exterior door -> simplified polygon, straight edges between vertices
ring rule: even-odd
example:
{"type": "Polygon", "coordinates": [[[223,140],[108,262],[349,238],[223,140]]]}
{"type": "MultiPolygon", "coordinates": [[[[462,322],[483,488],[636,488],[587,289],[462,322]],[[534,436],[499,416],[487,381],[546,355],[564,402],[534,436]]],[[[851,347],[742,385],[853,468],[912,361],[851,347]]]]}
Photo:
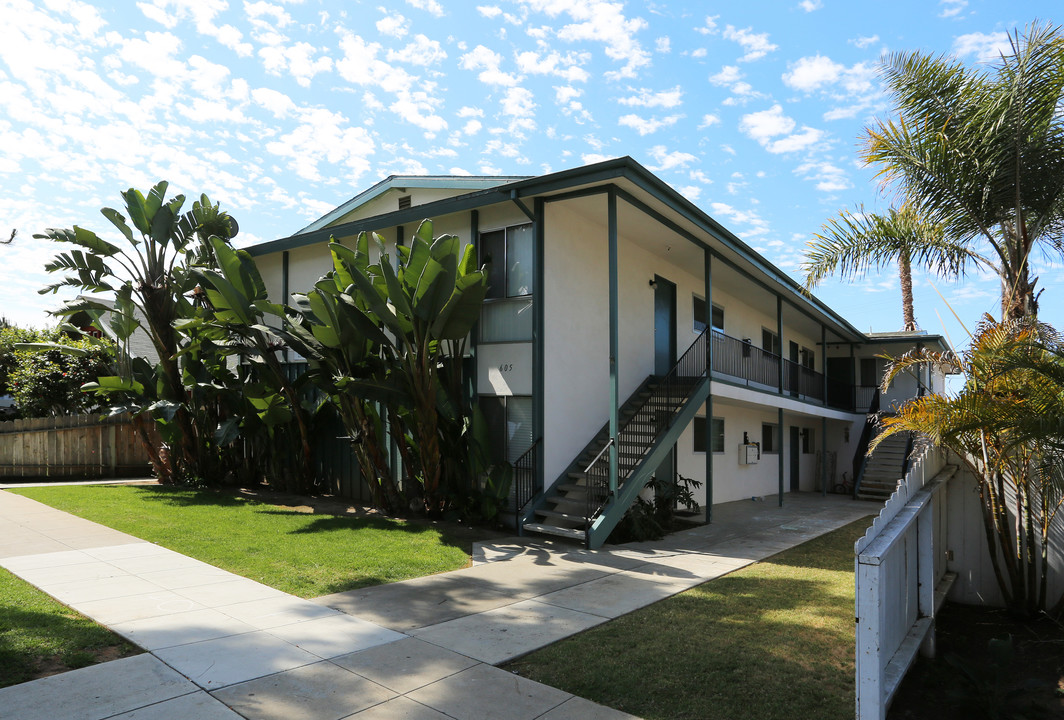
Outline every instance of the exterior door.
{"type": "MultiPolygon", "coordinates": [[[[654,295],[654,374],[660,377],[665,376],[673,367],[677,361],[676,346],[676,285],[660,276],[655,276],[654,295]]],[[[675,448],[673,448],[655,471],[656,478],[670,485],[675,479],[675,448]]]]}
{"type": "Polygon", "coordinates": [[[676,286],[671,282],[655,274],[654,297],[654,373],[658,376],[665,376],[672,368],[676,362],[676,286]]]}
{"type": "Polygon", "coordinates": [[[800,447],[800,431],[798,427],[790,426],[789,431],[790,485],[790,491],[799,491],[800,447]]]}

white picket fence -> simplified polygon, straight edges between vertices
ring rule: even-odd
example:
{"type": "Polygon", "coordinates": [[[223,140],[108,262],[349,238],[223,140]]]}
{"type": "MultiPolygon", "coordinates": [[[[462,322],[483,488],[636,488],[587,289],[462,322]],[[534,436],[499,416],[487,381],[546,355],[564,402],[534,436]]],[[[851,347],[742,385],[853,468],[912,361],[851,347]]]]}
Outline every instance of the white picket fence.
{"type": "Polygon", "coordinates": [[[947,508],[948,484],[958,471],[958,465],[949,463],[946,450],[930,448],[914,461],[905,478],[867,532],[855,545],[856,689],[856,717],[860,720],[883,720],[890,701],[921,646],[929,655],[934,653],[934,618],[956,576],[951,570],[948,545],[950,513],[947,508]]]}

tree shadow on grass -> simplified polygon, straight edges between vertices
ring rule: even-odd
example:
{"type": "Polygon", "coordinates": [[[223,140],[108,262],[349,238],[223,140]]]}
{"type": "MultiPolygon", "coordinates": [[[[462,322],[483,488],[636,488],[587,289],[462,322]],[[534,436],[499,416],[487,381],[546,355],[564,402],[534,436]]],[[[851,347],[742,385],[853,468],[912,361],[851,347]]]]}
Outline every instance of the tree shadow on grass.
{"type": "Polygon", "coordinates": [[[0,687],[14,685],[41,677],[87,666],[102,661],[138,654],[142,651],[113,633],[70,611],[69,615],[5,607],[0,625],[0,687]]]}

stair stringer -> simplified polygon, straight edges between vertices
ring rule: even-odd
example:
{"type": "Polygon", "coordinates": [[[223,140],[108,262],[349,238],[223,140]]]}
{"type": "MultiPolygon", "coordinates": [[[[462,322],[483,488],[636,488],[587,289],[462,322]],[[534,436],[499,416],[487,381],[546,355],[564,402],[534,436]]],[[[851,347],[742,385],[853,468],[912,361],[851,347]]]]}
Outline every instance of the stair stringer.
{"type": "Polygon", "coordinates": [[[607,502],[598,516],[593,521],[587,537],[587,546],[592,549],[600,548],[645,486],[650,477],[659,465],[704,404],[709,396],[710,382],[708,377],[703,377],[675,416],[669,428],[658,438],[633,472],[618,488],[616,496],[607,502]]]}
{"type": "MultiPolygon", "coordinates": [[[[601,444],[598,437],[604,432],[608,432],[609,422],[607,421],[592,437],[590,441],[577,453],[573,460],[546,489],[542,492],[532,501],[528,503],[516,519],[518,529],[535,519],[537,510],[545,508],[549,503],[549,498],[557,494],[558,485],[573,482],[568,473],[583,471],[585,463],[580,463],[580,458],[592,449],[597,450],[601,444]]],[[[626,401],[625,406],[642,392],[646,391],[649,385],[656,380],[657,376],[649,375],[633,392],[626,401]]]]}

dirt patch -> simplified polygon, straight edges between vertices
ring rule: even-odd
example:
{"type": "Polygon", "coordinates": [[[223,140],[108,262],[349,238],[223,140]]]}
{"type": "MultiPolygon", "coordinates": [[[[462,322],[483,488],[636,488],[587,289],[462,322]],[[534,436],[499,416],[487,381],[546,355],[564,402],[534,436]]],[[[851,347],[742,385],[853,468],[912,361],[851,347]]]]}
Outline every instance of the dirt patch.
{"type": "Polygon", "coordinates": [[[39,658],[31,675],[27,680],[34,680],[59,674],[84,667],[141,654],[144,650],[125,642],[118,644],[76,652],[67,657],[55,655],[39,658]]]}
{"type": "Polygon", "coordinates": [[[937,657],[933,660],[919,657],[900,687],[888,714],[888,720],[961,720],[1009,718],[1064,720],[1064,625],[1048,618],[1025,622],[1013,619],[1004,610],[947,604],[937,618],[937,657]]]}

